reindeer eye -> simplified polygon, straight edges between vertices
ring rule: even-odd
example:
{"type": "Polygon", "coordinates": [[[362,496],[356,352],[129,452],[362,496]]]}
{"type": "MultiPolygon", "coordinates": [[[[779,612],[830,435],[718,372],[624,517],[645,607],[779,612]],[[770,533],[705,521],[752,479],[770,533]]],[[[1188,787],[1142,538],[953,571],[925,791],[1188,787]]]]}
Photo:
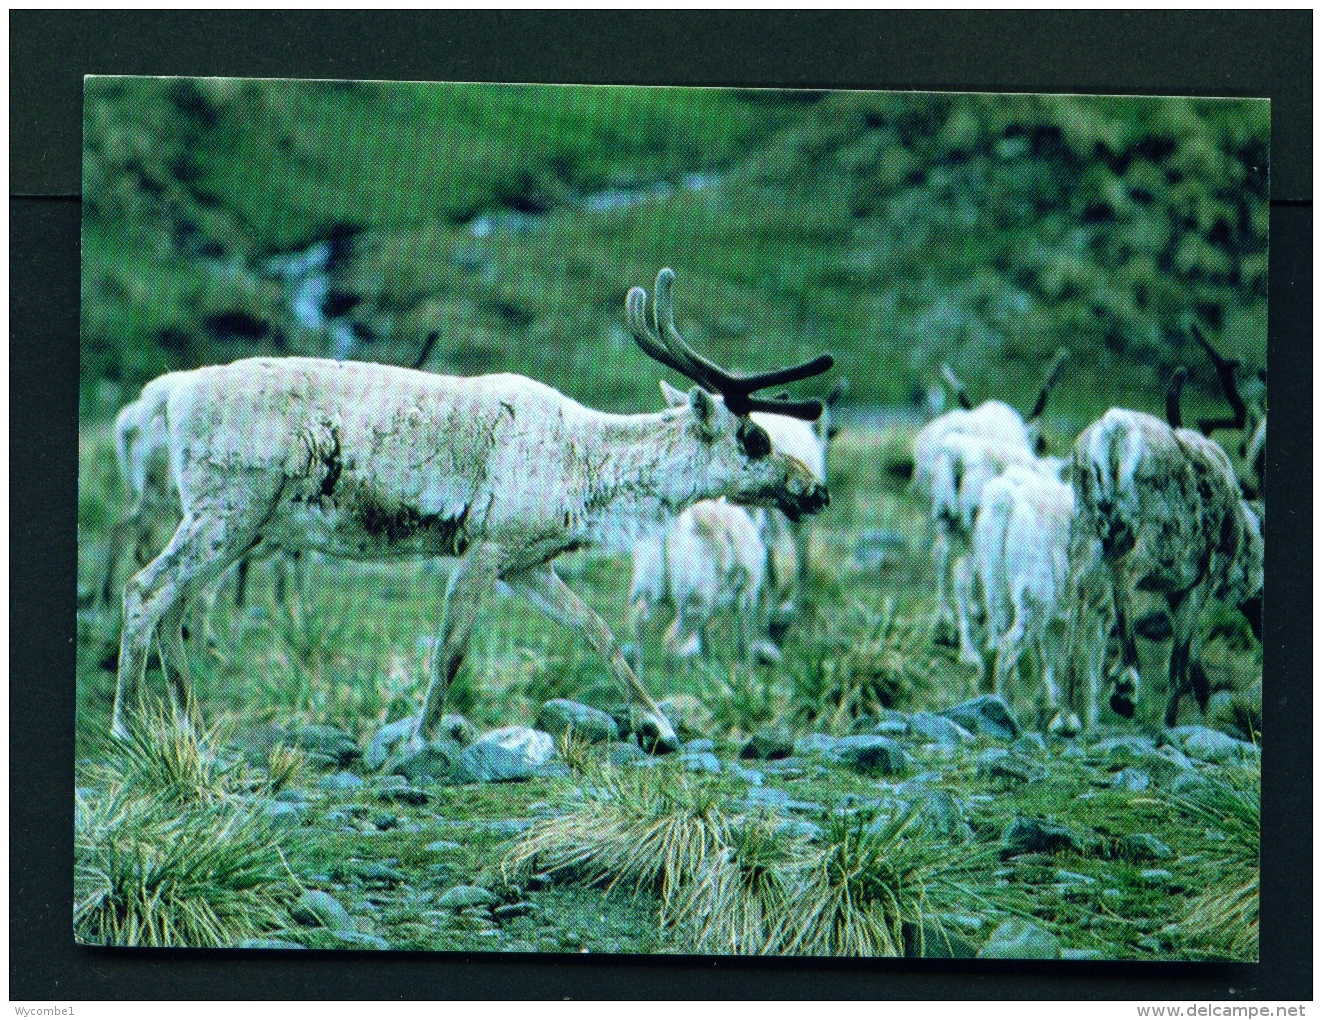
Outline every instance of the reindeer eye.
{"type": "Polygon", "coordinates": [[[767,433],[759,426],[751,422],[743,422],[740,426],[737,435],[741,448],[750,459],[757,460],[768,456],[771,451],[771,442],[767,433]]]}

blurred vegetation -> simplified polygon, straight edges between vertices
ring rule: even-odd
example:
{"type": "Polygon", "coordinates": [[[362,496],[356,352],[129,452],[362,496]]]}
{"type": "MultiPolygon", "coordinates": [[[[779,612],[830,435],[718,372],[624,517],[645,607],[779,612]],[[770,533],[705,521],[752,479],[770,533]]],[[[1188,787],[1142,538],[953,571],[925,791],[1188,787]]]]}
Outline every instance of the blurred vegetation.
{"type": "Polygon", "coordinates": [[[678,270],[680,324],[690,339],[733,365],[759,366],[833,349],[859,403],[900,403],[922,394],[946,359],[969,381],[973,394],[1022,400],[1035,389],[1045,358],[1062,343],[1075,352],[1060,397],[1084,416],[1120,399],[1155,409],[1158,386],[1178,362],[1194,369],[1193,401],[1215,394],[1210,368],[1187,336],[1197,322],[1222,350],[1255,368],[1265,364],[1269,109],[1263,101],[1170,98],[962,95],[122,78],[91,78],[85,88],[83,412],[109,412],[157,372],[262,353],[315,353],[410,364],[436,332],[428,367],[446,372],[521,371],[605,408],[653,408],[658,370],[631,347],[620,320],[624,292],[668,263],[678,270]],[[298,260],[318,243],[321,260],[298,260]]]}

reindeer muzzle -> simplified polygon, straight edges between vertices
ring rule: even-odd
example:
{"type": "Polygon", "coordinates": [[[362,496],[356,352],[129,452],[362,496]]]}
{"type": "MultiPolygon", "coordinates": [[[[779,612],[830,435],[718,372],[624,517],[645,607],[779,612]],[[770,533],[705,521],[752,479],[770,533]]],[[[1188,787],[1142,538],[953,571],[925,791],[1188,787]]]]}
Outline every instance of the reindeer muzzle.
{"type": "Polygon", "coordinates": [[[802,493],[790,495],[780,509],[792,521],[797,521],[805,516],[817,513],[830,504],[829,490],[825,485],[814,483],[802,493]]]}

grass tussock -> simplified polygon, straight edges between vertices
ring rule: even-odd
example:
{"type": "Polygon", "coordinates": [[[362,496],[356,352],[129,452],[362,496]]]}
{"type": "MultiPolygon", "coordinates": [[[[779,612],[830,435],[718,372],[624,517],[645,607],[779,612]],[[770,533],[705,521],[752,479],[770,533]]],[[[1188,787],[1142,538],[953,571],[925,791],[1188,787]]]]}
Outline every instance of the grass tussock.
{"type": "Polygon", "coordinates": [[[888,598],[877,611],[858,606],[840,623],[832,622],[812,643],[811,653],[798,656],[800,667],[794,671],[794,713],[799,722],[820,724],[833,733],[847,728],[853,719],[917,702],[921,695],[936,689],[939,664],[920,620],[900,612],[894,599],[888,598]]]}
{"type": "Polygon", "coordinates": [[[1191,902],[1176,928],[1186,945],[1199,954],[1216,959],[1258,960],[1259,926],[1260,792],[1256,776],[1246,772],[1241,779],[1233,773],[1174,802],[1175,808],[1221,836],[1209,844],[1216,849],[1216,859],[1209,864],[1208,887],[1191,902]]]}
{"type": "MultiPolygon", "coordinates": [[[[221,744],[214,729],[200,739],[192,730],[177,729],[168,708],[144,709],[129,741],[116,745],[107,761],[95,771],[93,793],[77,795],[75,819],[75,934],[85,943],[138,946],[221,947],[290,927],[285,905],[299,893],[281,847],[287,833],[275,828],[260,804],[246,794],[253,783],[241,764],[221,761],[211,749],[221,744]]],[[[291,755],[273,756],[271,775],[286,784],[300,766],[291,755]]]]}
{"type": "Polygon", "coordinates": [[[659,896],[662,927],[687,951],[740,954],[895,956],[923,952],[924,930],[940,932],[939,913],[984,911],[992,905],[959,880],[968,862],[925,828],[911,810],[867,826],[860,820],[834,819],[821,843],[786,834],[774,816],[723,813],[718,807],[715,784],[678,776],[658,780],[654,769],[636,776],[604,769],[594,777],[594,796],[580,809],[541,823],[527,834],[505,860],[505,874],[539,869],[581,885],[625,886],[659,896]]]}

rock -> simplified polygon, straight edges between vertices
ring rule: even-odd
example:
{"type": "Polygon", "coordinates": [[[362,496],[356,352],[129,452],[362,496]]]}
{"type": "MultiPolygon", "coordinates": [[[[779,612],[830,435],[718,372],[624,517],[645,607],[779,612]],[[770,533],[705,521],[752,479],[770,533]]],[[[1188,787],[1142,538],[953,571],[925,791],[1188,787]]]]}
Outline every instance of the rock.
{"type": "Polygon", "coordinates": [[[1179,743],[1185,753],[1194,759],[1219,764],[1246,763],[1256,762],[1261,756],[1258,746],[1237,739],[1219,731],[1202,726],[1187,726],[1172,729],[1170,733],[1179,743]]]}
{"type": "Polygon", "coordinates": [[[1028,757],[1043,757],[1046,753],[1047,749],[1045,740],[1042,734],[1037,732],[1026,732],[1012,744],[1011,750],[1016,753],[1028,757]]]}
{"type": "Polygon", "coordinates": [[[911,771],[911,759],[898,743],[887,737],[872,735],[858,735],[840,739],[831,753],[835,760],[847,765],[862,773],[871,775],[902,776],[911,771]]]}
{"type": "Polygon", "coordinates": [[[300,923],[309,926],[322,926],[336,931],[352,929],[352,918],[342,905],[329,893],[319,890],[308,890],[301,895],[291,909],[291,916],[300,923]]]}
{"type": "Polygon", "coordinates": [[[1173,850],[1155,836],[1147,833],[1126,835],[1119,842],[1119,848],[1122,855],[1132,860],[1155,859],[1162,860],[1169,859],[1173,854],[1173,850]]]}
{"type": "Polygon", "coordinates": [[[425,850],[432,852],[451,852],[463,849],[462,844],[448,840],[438,840],[426,845],[425,850]]]}
{"type": "Polygon", "coordinates": [[[1076,834],[1064,826],[1038,818],[1017,818],[1007,826],[1002,839],[1002,858],[1028,853],[1051,854],[1066,850],[1080,852],[1084,849],[1083,842],[1076,834]]]}
{"type": "Polygon", "coordinates": [[[1053,934],[1027,921],[1016,918],[1005,922],[994,931],[977,956],[984,959],[1061,959],[1062,953],[1059,941],[1053,934]]]}
{"type": "Polygon", "coordinates": [[[721,773],[721,763],[715,754],[710,751],[700,751],[696,752],[684,751],[677,756],[682,767],[687,771],[717,774],[721,773]]]}
{"type": "Polygon", "coordinates": [[[241,727],[235,730],[229,741],[248,761],[254,764],[264,765],[268,762],[271,752],[276,746],[289,743],[282,728],[269,724],[241,727]]]}
{"type": "Polygon", "coordinates": [[[1246,690],[1225,690],[1214,693],[1208,703],[1207,716],[1210,724],[1216,729],[1240,740],[1251,741],[1262,732],[1262,701],[1260,684],[1255,684],[1246,690]]]}
{"type": "Polygon", "coordinates": [[[350,861],[341,869],[342,873],[356,877],[367,884],[388,887],[399,885],[405,881],[406,876],[385,864],[371,861],[350,861]]]}
{"type": "Polygon", "coordinates": [[[1120,761],[1138,759],[1152,752],[1157,744],[1152,738],[1137,734],[1128,734],[1101,739],[1090,746],[1089,751],[1091,757],[1105,760],[1120,761]]]}
{"type": "Polygon", "coordinates": [[[360,789],[366,785],[364,780],[356,774],[346,771],[341,771],[322,776],[317,785],[322,789],[331,792],[346,792],[360,789]]]}
{"type": "MultiPolygon", "coordinates": [[[[381,769],[398,752],[400,758],[413,757],[410,753],[404,751],[401,745],[411,739],[417,724],[417,717],[407,717],[381,727],[373,737],[364,759],[364,766],[371,770],[381,769]]],[[[476,739],[476,729],[464,716],[456,714],[447,714],[442,717],[438,737],[433,743],[446,746],[449,741],[456,745],[455,754],[476,739]]]]}
{"type": "Polygon", "coordinates": [[[384,803],[394,803],[412,806],[423,806],[430,802],[431,796],[425,791],[411,786],[393,786],[379,790],[377,795],[379,800],[384,803]]]}
{"type": "Polygon", "coordinates": [[[1060,958],[1063,960],[1100,960],[1106,958],[1104,953],[1100,950],[1094,949],[1078,948],[1080,949],[1062,949],[1060,958]]]}
{"type": "Polygon", "coordinates": [[[1142,770],[1131,767],[1127,767],[1115,774],[1111,784],[1114,788],[1128,792],[1141,792],[1146,790],[1151,786],[1152,780],[1150,775],[1142,770]]]}
{"type": "Polygon", "coordinates": [[[828,755],[832,753],[840,743],[841,738],[819,733],[811,733],[799,737],[794,743],[793,751],[795,756],[828,755]]]}
{"type": "Polygon", "coordinates": [[[715,721],[710,711],[702,701],[693,695],[685,694],[678,694],[659,702],[657,706],[671,723],[681,738],[700,737],[710,735],[715,721]]]}
{"type": "Polygon", "coordinates": [[[1140,880],[1149,887],[1166,888],[1173,884],[1174,876],[1171,872],[1165,869],[1152,868],[1142,870],[1139,875],[1140,880]]]}
{"type": "Polygon", "coordinates": [[[590,706],[566,699],[554,699],[544,703],[537,716],[536,728],[547,733],[558,740],[568,733],[572,733],[572,739],[584,741],[595,744],[618,740],[620,736],[619,727],[614,719],[608,714],[590,706]]]}
{"type": "Polygon", "coordinates": [[[1167,744],[1150,751],[1136,760],[1135,764],[1139,765],[1159,783],[1170,783],[1177,780],[1180,776],[1194,774],[1196,770],[1193,762],[1177,747],[1167,744]]]}
{"type": "Polygon", "coordinates": [[[957,747],[975,740],[974,735],[962,726],[946,717],[926,712],[918,712],[908,717],[907,730],[911,736],[946,747],[957,747]]]}
{"type": "Polygon", "coordinates": [[[414,784],[437,780],[447,776],[464,750],[455,740],[444,736],[418,750],[410,750],[402,745],[396,752],[397,756],[388,761],[386,766],[392,773],[401,777],[409,784],[414,784]]]}
{"type": "Polygon", "coordinates": [[[267,817],[274,826],[285,828],[297,828],[302,824],[303,816],[306,810],[302,804],[277,801],[273,801],[266,804],[264,811],[267,817]]]}
{"type": "Polygon", "coordinates": [[[274,801],[302,805],[307,803],[308,797],[301,791],[292,787],[286,787],[274,795],[274,801]]]}
{"type": "Polygon", "coordinates": [[[715,742],[709,738],[697,738],[687,742],[682,746],[682,751],[687,752],[713,752],[715,749],[715,742]]]}
{"type": "Polygon", "coordinates": [[[792,799],[789,794],[781,790],[769,787],[749,788],[745,798],[745,803],[750,809],[767,808],[778,810],[783,809],[792,799]]]}
{"type": "Polygon", "coordinates": [[[930,830],[963,843],[972,835],[971,829],[966,823],[962,805],[948,790],[934,789],[921,793],[918,802],[918,809],[930,830]]]}
{"type": "Polygon", "coordinates": [[[386,762],[399,744],[411,737],[416,726],[416,718],[404,718],[381,727],[372,738],[364,758],[364,766],[370,770],[380,769],[386,762]]]}
{"type": "Polygon", "coordinates": [[[479,886],[465,885],[458,885],[447,890],[437,901],[437,906],[457,911],[477,906],[484,906],[489,907],[499,905],[502,901],[496,894],[485,888],[479,886]]]}
{"type": "Polygon", "coordinates": [[[374,812],[371,817],[372,823],[379,831],[388,831],[399,827],[400,824],[399,817],[389,812],[374,812]]]}
{"type": "Polygon", "coordinates": [[[305,949],[304,945],[276,938],[251,938],[234,944],[233,948],[240,949],[253,949],[266,950],[287,949],[300,950],[305,949]]]}
{"type": "Polygon", "coordinates": [[[521,901],[515,903],[503,905],[495,908],[492,913],[497,920],[505,920],[511,918],[533,914],[537,910],[534,903],[526,901],[521,901]]]}
{"type": "Polygon", "coordinates": [[[348,734],[338,728],[327,726],[297,725],[286,728],[285,737],[287,742],[303,751],[314,762],[328,763],[343,769],[363,756],[355,740],[348,734]]]}
{"type": "Polygon", "coordinates": [[[748,783],[753,786],[761,786],[764,780],[763,774],[756,770],[743,767],[737,761],[733,761],[724,767],[730,774],[743,781],[748,783]]]}
{"type": "Polygon", "coordinates": [[[976,957],[978,951],[975,946],[951,927],[928,921],[922,923],[922,940],[920,949],[916,935],[916,925],[906,925],[907,956],[934,959],[970,959],[976,957]]]}
{"type": "Polygon", "coordinates": [[[607,747],[607,760],[614,765],[619,765],[645,758],[647,754],[637,744],[627,741],[613,741],[607,747]]]}
{"type": "Polygon", "coordinates": [[[992,694],[976,698],[944,710],[936,714],[952,720],[971,733],[999,740],[1012,741],[1018,737],[1020,731],[1008,707],[1002,699],[992,694]]]}
{"type": "Polygon", "coordinates": [[[771,732],[760,732],[748,737],[748,742],[739,749],[739,757],[749,761],[774,761],[791,756],[795,751],[795,742],[783,733],[771,732]]]}
{"type": "Polygon", "coordinates": [[[519,835],[531,829],[534,823],[531,819],[515,819],[497,819],[486,822],[484,826],[485,830],[500,838],[508,838],[519,835]]]}
{"type": "Polygon", "coordinates": [[[988,748],[978,754],[974,760],[978,767],[979,774],[992,778],[1008,779],[1015,782],[1031,782],[1038,781],[1046,777],[1046,772],[1043,767],[1030,760],[1003,748],[988,748]]]}
{"type": "Polygon", "coordinates": [[[1190,771],[1178,775],[1170,785],[1171,793],[1186,798],[1199,796],[1213,787],[1211,781],[1194,771],[1190,771]]]}
{"type": "Polygon", "coordinates": [[[451,772],[451,778],[459,783],[520,781],[533,778],[554,759],[556,752],[554,739],[545,732],[521,726],[510,726],[488,732],[464,749],[451,772]]]}

